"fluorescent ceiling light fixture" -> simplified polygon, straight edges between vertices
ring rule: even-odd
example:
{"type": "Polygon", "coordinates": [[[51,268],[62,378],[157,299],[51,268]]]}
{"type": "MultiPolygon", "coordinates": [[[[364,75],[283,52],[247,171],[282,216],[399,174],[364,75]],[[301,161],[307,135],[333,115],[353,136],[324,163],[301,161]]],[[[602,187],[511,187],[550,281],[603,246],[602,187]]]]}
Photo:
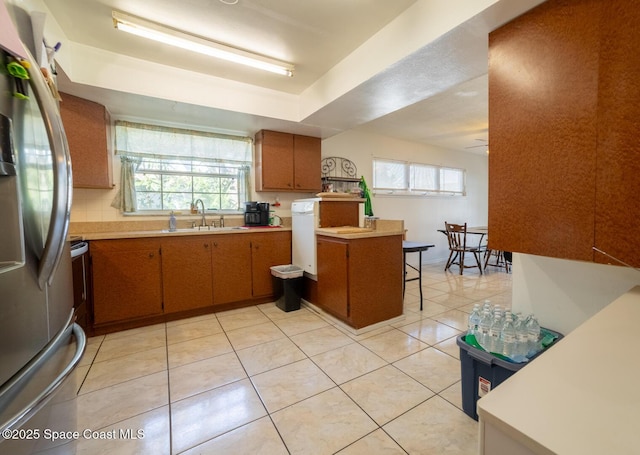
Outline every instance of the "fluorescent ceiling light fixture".
{"type": "Polygon", "coordinates": [[[212,41],[208,40],[141,19],[113,11],[112,15],[115,28],[139,36],[183,49],[259,69],[286,76],[293,76],[293,65],[212,41]]]}

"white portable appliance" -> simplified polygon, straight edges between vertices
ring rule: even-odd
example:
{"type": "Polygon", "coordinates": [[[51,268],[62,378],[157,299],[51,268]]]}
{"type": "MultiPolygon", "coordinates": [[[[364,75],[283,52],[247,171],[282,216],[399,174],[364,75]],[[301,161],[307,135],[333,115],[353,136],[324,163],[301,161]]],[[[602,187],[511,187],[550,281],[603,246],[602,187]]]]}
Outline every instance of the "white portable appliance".
{"type": "Polygon", "coordinates": [[[320,198],[311,198],[309,199],[302,199],[293,201],[291,206],[292,224],[292,260],[293,264],[303,269],[306,276],[316,281],[317,270],[316,257],[316,247],[315,230],[319,225],[319,206],[320,198]]]}

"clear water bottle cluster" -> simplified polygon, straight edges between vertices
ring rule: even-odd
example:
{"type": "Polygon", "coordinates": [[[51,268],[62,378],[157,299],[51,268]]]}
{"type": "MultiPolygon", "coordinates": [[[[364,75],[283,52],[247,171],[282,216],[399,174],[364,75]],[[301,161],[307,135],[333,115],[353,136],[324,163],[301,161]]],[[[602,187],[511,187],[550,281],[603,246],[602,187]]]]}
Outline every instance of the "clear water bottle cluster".
{"type": "Polygon", "coordinates": [[[515,361],[524,361],[526,357],[530,357],[542,349],[540,341],[541,331],[540,326],[534,315],[524,316],[520,314],[512,314],[509,308],[503,310],[500,305],[493,305],[487,299],[482,306],[475,304],[468,321],[467,341],[475,342],[486,351],[503,355],[515,361]]]}

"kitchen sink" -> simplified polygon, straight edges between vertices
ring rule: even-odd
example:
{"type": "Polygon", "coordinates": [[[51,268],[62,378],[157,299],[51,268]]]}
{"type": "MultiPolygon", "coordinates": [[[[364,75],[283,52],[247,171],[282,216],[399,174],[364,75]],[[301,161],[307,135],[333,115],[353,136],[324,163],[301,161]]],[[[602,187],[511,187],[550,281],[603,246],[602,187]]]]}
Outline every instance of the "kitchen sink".
{"type": "Polygon", "coordinates": [[[164,233],[187,233],[189,232],[196,233],[200,232],[205,233],[209,232],[213,233],[216,232],[220,232],[234,230],[245,229],[240,226],[234,226],[232,227],[213,227],[205,228],[198,229],[198,227],[176,229],[175,231],[171,231],[168,229],[162,229],[161,232],[164,233]]]}
{"type": "Polygon", "coordinates": [[[231,227],[212,227],[211,226],[210,231],[215,232],[223,231],[236,230],[245,229],[244,227],[238,226],[235,226],[231,227]]]}

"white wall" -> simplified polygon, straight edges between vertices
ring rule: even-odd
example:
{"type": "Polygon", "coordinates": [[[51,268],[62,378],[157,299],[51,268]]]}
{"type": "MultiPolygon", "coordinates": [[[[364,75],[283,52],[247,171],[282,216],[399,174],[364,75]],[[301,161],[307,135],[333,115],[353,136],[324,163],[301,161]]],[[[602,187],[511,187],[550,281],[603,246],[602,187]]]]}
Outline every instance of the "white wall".
{"type": "Polygon", "coordinates": [[[436,229],[444,229],[444,222],[466,222],[471,226],[486,226],[488,214],[488,161],[486,156],[446,150],[383,136],[351,130],[322,141],[322,157],[337,156],[353,160],[357,167],[359,175],[364,176],[369,187],[373,185],[372,170],[373,157],[401,160],[463,168],[467,170],[467,196],[459,197],[404,197],[374,196],[372,200],[374,215],[386,219],[399,219],[404,220],[407,231],[407,240],[422,241],[435,244],[436,248],[430,250],[422,256],[425,263],[436,262],[446,259],[448,252],[446,237],[436,229]]]}
{"type": "Polygon", "coordinates": [[[513,311],[532,312],[538,316],[541,325],[566,335],[593,315],[633,287],[640,284],[640,271],[625,267],[606,265],[521,254],[514,254],[513,275],[513,311]]]}

